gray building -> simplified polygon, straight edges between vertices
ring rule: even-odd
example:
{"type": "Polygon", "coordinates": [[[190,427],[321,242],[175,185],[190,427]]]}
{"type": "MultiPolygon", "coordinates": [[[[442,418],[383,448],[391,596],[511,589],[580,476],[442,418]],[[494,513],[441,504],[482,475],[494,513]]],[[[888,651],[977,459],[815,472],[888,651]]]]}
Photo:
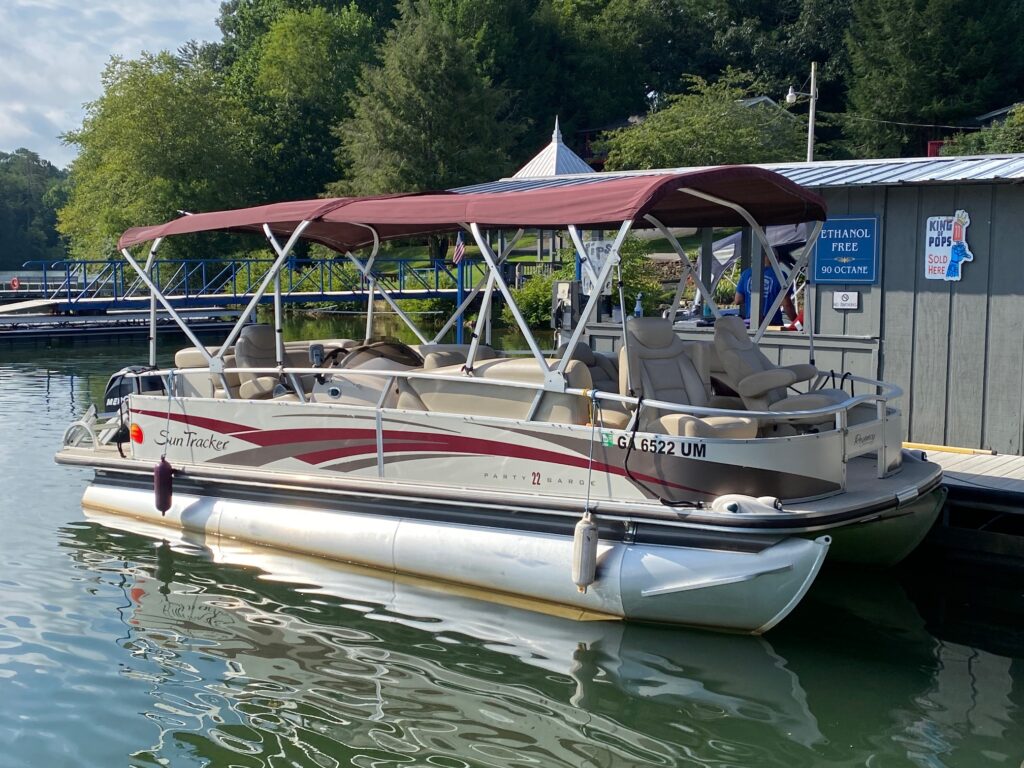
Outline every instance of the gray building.
{"type": "Polygon", "coordinates": [[[875,285],[820,285],[817,290],[817,332],[834,348],[831,362],[819,355],[819,363],[836,362],[839,349],[849,359],[860,346],[873,347],[872,361],[858,360],[856,366],[902,387],[906,440],[1021,454],[1024,438],[1024,155],[799,164],[774,168],[794,181],[817,190],[828,201],[830,216],[874,216],[878,218],[879,279],[875,285]],[[965,240],[974,260],[960,264],[960,280],[929,278],[929,220],[953,216],[959,210],[970,215],[965,240]],[[833,309],[835,291],[860,292],[858,310],[833,309]]]}

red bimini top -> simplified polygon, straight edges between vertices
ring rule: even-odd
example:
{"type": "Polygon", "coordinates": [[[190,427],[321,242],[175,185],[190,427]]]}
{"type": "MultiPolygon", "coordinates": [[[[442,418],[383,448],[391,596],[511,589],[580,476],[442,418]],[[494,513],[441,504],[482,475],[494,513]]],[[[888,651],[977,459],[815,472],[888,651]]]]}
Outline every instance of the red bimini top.
{"type": "Polygon", "coordinates": [[[732,207],[686,193],[688,189],[742,207],[761,226],[826,219],[826,205],[819,196],[772,171],[752,166],[722,166],[671,174],[614,177],[584,176],[556,186],[499,192],[441,192],[285,202],[249,208],[189,215],[161,225],[128,229],[118,243],[120,249],[172,235],[216,230],[261,233],[266,225],[277,238],[287,239],[302,221],[310,221],[301,238],[344,252],[372,244],[375,233],[381,241],[457,231],[470,222],[484,229],[558,229],[570,225],[591,229],[617,229],[623,221],[632,220],[634,229],[654,226],[644,217],[651,216],[667,227],[747,226],[747,220],[732,207]]]}

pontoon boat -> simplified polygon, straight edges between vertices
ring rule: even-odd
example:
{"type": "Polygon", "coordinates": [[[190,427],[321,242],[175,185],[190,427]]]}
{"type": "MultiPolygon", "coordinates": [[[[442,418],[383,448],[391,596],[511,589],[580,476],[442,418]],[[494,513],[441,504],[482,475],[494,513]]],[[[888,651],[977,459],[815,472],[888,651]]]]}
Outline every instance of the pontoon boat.
{"type": "MultiPolygon", "coordinates": [[[[598,615],[762,633],[783,618],[807,591],[829,550],[844,560],[892,563],[906,555],[926,533],[941,506],[940,470],[922,456],[902,451],[897,387],[857,377],[858,395],[831,388],[811,364],[776,366],[767,360],[736,317],[719,319],[713,343],[681,341],[666,319],[629,317],[621,288],[622,340],[616,357],[599,355],[584,342],[585,321],[578,324],[556,354],[544,354],[517,306],[500,268],[525,228],[566,229],[597,286],[606,285],[619,264],[618,251],[633,227],[661,230],[693,273],[672,227],[749,227],[768,251],[764,225],[816,222],[785,287],[804,267],[826,211],[822,199],[776,174],[754,167],[723,167],[670,175],[642,175],[524,191],[426,194],[306,201],[195,215],[124,233],[121,253],[150,289],[153,306],[177,313],[148,274],[163,238],[213,230],[263,233],[278,257],[243,312],[247,318],[267,291],[275,290],[274,325],[237,324],[220,346],[207,347],[182,323],[192,346],[177,353],[173,368],[158,369],[154,337],[148,365],[124,370],[107,387],[108,419],[91,412],[69,428],[57,461],[96,469],[84,505],[244,540],[578,609],[598,615]],[[438,334],[428,338],[375,278],[374,261],[382,242],[461,232],[470,234],[489,268],[438,334]],[[333,248],[366,276],[370,295],[364,339],[283,340],[279,273],[300,238],[333,248]],[[506,359],[484,343],[494,298],[501,294],[529,346],[529,356],[506,359]],[[417,345],[375,340],[373,298],[387,302],[420,339],[417,345]],[[583,231],[616,230],[609,257],[597,268],[587,262],[583,231]],[[473,305],[478,310],[470,344],[445,344],[446,335],[473,305]],[[517,230],[505,247],[494,249],[490,233],[517,230]],[[148,260],[141,265],[130,249],[151,242],[148,260]]],[[[590,318],[601,296],[594,291],[580,315],[590,318]]],[[[713,298],[697,279],[705,304],[718,314],[713,298]]]]}

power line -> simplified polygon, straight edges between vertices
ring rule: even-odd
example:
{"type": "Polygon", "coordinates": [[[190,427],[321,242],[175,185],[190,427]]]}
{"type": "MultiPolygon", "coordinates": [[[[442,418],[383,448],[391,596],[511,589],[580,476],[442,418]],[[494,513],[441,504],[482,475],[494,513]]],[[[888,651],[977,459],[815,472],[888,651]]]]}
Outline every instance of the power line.
{"type": "Polygon", "coordinates": [[[942,128],[969,131],[975,131],[982,130],[983,126],[973,126],[934,124],[929,124],[884,120],[853,115],[846,113],[828,113],[837,116],[841,119],[857,120],[910,127],[935,128],[942,128]]]}

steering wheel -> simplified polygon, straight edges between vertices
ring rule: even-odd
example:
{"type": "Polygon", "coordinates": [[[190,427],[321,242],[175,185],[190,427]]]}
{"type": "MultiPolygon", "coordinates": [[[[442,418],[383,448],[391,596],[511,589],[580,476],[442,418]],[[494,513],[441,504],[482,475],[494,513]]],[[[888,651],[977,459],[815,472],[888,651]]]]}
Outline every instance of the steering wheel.
{"type": "Polygon", "coordinates": [[[351,352],[355,347],[337,347],[332,349],[323,356],[320,367],[325,368],[334,367],[341,356],[351,352]]]}
{"type": "Polygon", "coordinates": [[[367,354],[372,357],[388,359],[398,363],[412,367],[420,367],[423,363],[423,357],[408,345],[398,341],[379,341],[348,348],[339,348],[331,350],[324,358],[322,367],[344,368],[346,361],[361,354],[367,354]]]}

